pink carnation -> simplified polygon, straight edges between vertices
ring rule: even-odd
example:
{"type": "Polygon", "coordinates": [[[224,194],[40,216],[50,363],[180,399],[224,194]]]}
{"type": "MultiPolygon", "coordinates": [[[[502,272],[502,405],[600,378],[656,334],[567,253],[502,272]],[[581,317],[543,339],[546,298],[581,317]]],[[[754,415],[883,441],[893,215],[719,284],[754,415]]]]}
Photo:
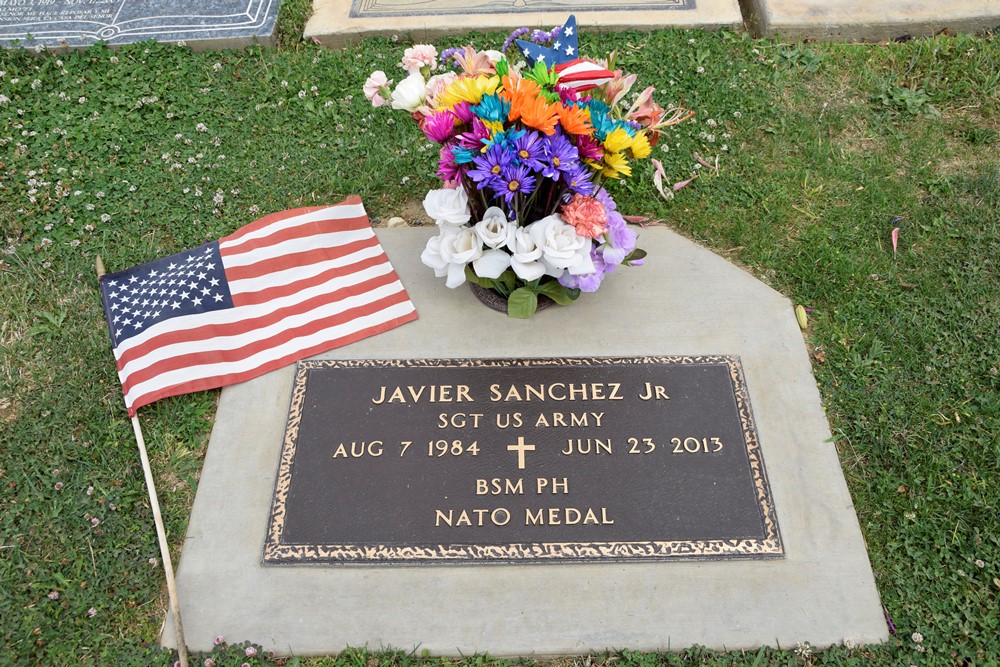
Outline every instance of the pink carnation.
{"type": "Polygon", "coordinates": [[[578,236],[595,239],[607,232],[607,216],[604,206],[593,197],[576,194],[569,203],[565,204],[561,211],[561,216],[564,221],[574,226],[578,236]]]}
{"type": "Polygon", "coordinates": [[[363,90],[366,97],[374,107],[379,107],[387,104],[387,97],[389,94],[388,87],[393,82],[388,80],[385,73],[381,70],[377,70],[370,75],[363,86],[363,90]]]}
{"type": "Polygon", "coordinates": [[[418,72],[424,67],[433,69],[436,64],[437,54],[436,48],[432,45],[423,44],[419,44],[405,50],[401,63],[401,67],[411,74],[418,72]]]}

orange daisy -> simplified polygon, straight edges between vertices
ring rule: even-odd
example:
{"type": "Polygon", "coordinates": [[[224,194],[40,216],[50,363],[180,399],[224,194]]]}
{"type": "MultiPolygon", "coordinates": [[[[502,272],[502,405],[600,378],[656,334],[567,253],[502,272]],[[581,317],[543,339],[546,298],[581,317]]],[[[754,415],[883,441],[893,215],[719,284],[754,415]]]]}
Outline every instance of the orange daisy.
{"type": "Polygon", "coordinates": [[[531,80],[507,75],[502,78],[503,90],[499,93],[505,100],[511,103],[511,109],[508,116],[509,120],[516,121],[521,117],[521,108],[525,100],[535,98],[539,96],[540,90],[536,82],[531,80]]]}
{"type": "Polygon", "coordinates": [[[590,135],[594,129],[590,121],[590,113],[589,109],[576,106],[569,106],[565,107],[559,104],[558,114],[560,123],[564,130],[568,133],[576,135],[590,135]]]}

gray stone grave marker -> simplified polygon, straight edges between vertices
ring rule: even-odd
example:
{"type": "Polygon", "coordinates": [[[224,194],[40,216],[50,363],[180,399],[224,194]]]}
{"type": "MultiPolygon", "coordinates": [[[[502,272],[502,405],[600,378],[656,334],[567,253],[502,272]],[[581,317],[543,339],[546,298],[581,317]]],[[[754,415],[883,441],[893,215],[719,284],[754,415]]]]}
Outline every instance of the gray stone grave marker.
{"type": "Polygon", "coordinates": [[[906,2],[872,2],[868,0],[742,0],[749,28],[758,36],[777,36],[793,40],[850,41],[864,41],[873,42],[891,40],[905,36],[925,37],[941,33],[979,32],[1000,26],[1000,4],[994,0],[910,0],[906,2]]]}
{"type": "Polygon", "coordinates": [[[437,36],[472,31],[501,31],[517,29],[523,26],[548,29],[563,24],[569,14],[576,14],[579,26],[589,31],[614,30],[650,30],[669,27],[741,29],[743,21],[737,0],[578,0],[572,3],[552,0],[313,0],[313,14],[305,27],[305,37],[315,39],[330,47],[340,47],[366,36],[404,34],[417,41],[427,41],[437,36]]]}
{"type": "MultiPolygon", "coordinates": [[[[650,253],[644,267],[617,271],[596,294],[584,295],[573,306],[548,308],[525,322],[489,310],[467,289],[449,290],[418,258],[430,228],[375,230],[419,314],[418,321],[322,355],[319,360],[350,366],[382,360],[390,365],[432,359],[739,358],[784,553],[765,558],[675,559],[550,559],[545,562],[355,563],[348,565],[310,558],[310,550],[329,535],[321,524],[317,540],[302,538],[299,562],[267,563],[266,547],[274,524],[273,505],[296,383],[295,366],[223,390],[176,577],[188,646],[209,651],[217,634],[232,642],[251,640],[281,654],[330,655],[349,647],[417,649],[448,655],[487,652],[495,656],[568,655],[608,649],[675,650],[698,644],[720,649],[747,649],[763,645],[878,643],[889,637],[866,549],[812,374],[809,357],[789,301],[719,257],[664,228],[642,230],[639,244],[650,253]]],[[[524,476],[549,464],[547,477],[569,477],[569,493],[575,494],[573,474],[558,475],[534,438],[498,440],[484,468],[464,477],[517,479],[523,453],[524,476]]],[[[392,481],[359,470],[349,503],[371,503],[390,521],[398,508],[377,499],[389,492],[406,501],[406,485],[433,485],[435,475],[403,474],[392,481]]],[[[333,493],[314,495],[311,512],[319,521],[336,516],[338,497],[333,493]]],[[[443,492],[456,508],[475,497],[467,483],[456,493],[443,492]]],[[[312,407],[313,416],[346,414],[326,403],[312,407]]],[[[690,469],[708,486],[717,480],[707,467],[690,469]]],[[[341,441],[331,432],[327,460],[332,463],[341,441]]],[[[664,389],[678,411],[691,402],[664,389]]],[[[169,618],[162,641],[175,641],[169,618]]],[[[485,508],[513,502],[496,495],[485,508]]],[[[399,441],[382,454],[399,458],[399,441]]],[[[386,380],[390,400],[399,383],[386,380]]],[[[692,456],[712,456],[706,455],[691,441],[692,456]]],[[[414,409],[414,428],[426,420],[414,409]]],[[[320,434],[326,427],[322,421],[309,428],[320,434]]]]}
{"type": "Polygon", "coordinates": [[[237,48],[256,43],[272,45],[276,17],[280,0],[3,0],[0,4],[0,46],[9,47],[20,45],[29,48],[43,47],[49,49],[86,47],[100,41],[115,45],[152,39],[165,42],[185,42],[195,48],[237,48]]]}

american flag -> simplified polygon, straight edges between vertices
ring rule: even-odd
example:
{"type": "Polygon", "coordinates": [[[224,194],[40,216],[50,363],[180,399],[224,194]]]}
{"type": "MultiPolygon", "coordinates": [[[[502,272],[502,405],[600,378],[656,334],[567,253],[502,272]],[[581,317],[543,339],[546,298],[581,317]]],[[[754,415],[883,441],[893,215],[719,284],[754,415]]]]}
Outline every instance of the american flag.
{"type": "Polygon", "coordinates": [[[306,357],[380,333],[417,318],[416,312],[371,227],[360,199],[354,196],[335,206],[289,210],[264,217],[215,242],[100,278],[101,295],[128,412],[133,416],[138,408],[161,398],[242,382],[306,357]]]}

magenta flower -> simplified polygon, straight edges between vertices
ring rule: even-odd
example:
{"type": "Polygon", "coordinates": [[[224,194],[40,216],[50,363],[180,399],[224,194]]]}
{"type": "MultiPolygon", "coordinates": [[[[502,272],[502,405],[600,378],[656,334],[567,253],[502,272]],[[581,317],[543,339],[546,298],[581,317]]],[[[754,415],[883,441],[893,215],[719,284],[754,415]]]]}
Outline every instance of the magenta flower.
{"type": "Polygon", "coordinates": [[[596,139],[591,136],[577,135],[577,147],[580,160],[600,160],[603,156],[603,151],[596,139]]]}
{"type": "Polygon", "coordinates": [[[439,164],[436,174],[445,182],[460,180],[462,173],[462,169],[456,162],[450,145],[445,145],[440,149],[439,156],[439,164]]]}
{"type": "Polygon", "coordinates": [[[424,118],[420,125],[421,129],[429,140],[436,143],[444,143],[456,135],[455,117],[451,112],[446,110],[433,113],[433,114],[424,118]]]}

